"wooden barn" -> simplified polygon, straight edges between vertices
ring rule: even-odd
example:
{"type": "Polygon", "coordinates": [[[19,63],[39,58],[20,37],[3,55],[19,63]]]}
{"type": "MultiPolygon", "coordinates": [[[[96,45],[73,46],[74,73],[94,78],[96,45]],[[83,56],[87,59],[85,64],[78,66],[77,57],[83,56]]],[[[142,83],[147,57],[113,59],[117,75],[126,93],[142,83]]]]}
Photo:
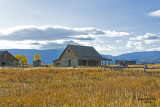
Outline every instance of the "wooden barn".
{"type": "Polygon", "coordinates": [[[0,66],[1,66],[5,67],[3,66],[14,67],[18,67],[18,64],[19,60],[17,59],[7,51],[0,51],[0,66]]]}
{"type": "Polygon", "coordinates": [[[53,59],[54,65],[54,66],[59,67],[67,67],[82,66],[88,66],[92,67],[101,66],[101,62],[103,59],[99,53],[92,47],[86,46],[72,45],[68,45],[62,53],[58,59],[54,60],[53,59]]]}
{"type": "Polygon", "coordinates": [[[136,63],[136,61],[132,61],[124,60],[115,60],[115,64],[118,65],[118,64],[127,66],[130,65],[135,65],[136,63]]]}

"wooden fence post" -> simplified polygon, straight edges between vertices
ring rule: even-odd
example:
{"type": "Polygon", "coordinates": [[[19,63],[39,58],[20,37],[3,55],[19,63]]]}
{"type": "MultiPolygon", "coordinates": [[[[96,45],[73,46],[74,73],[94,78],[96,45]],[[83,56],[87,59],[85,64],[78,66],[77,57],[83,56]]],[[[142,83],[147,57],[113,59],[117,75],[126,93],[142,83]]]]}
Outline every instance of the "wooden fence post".
{"type": "Polygon", "coordinates": [[[148,65],[144,65],[144,73],[148,73],[146,72],[147,66],[148,65]]]}
{"type": "Polygon", "coordinates": [[[104,67],[104,71],[106,71],[106,64],[104,67]]]}

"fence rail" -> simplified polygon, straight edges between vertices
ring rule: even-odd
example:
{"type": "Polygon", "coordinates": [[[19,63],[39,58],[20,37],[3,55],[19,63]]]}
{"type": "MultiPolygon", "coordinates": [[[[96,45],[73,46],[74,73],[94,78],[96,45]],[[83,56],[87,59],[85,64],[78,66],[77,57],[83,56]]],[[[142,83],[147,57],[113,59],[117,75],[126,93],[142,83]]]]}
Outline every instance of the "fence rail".
{"type": "MultiPolygon", "coordinates": [[[[145,73],[151,73],[146,71],[148,69],[160,69],[160,67],[154,67],[150,68],[146,66],[148,65],[144,65],[144,67],[134,67],[120,66],[108,66],[104,67],[104,70],[106,70],[106,68],[110,68],[117,69],[115,68],[120,69],[124,69],[122,68],[126,69],[124,68],[130,68],[128,69],[133,68],[143,68],[145,73]]],[[[160,71],[156,71],[158,72],[153,72],[156,73],[160,73],[160,71]]]]}

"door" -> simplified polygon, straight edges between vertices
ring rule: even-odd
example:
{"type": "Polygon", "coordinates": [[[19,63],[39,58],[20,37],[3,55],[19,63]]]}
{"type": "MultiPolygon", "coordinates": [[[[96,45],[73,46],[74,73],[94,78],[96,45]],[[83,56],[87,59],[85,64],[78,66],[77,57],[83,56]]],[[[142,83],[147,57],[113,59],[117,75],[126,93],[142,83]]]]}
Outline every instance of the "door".
{"type": "Polygon", "coordinates": [[[71,59],[69,59],[68,62],[68,67],[71,67],[71,59]]]}
{"type": "Polygon", "coordinates": [[[5,66],[5,62],[2,62],[2,66],[4,67],[5,66]]]}
{"type": "Polygon", "coordinates": [[[86,60],[83,60],[83,66],[86,66],[86,60]]]}

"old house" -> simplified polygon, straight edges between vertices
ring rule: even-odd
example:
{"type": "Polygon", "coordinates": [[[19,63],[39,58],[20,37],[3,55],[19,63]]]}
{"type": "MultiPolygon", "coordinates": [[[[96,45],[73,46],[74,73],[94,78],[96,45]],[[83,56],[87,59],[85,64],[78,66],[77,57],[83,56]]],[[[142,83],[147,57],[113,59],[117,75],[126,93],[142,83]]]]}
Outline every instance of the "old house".
{"type": "Polygon", "coordinates": [[[86,46],[72,45],[68,45],[62,53],[58,59],[54,60],[53,59],[54,65],[54,66],[65,67],[83,66],[101,66],[101,60],[103,59],[99,53],[92,47],[86,46]]]}
{"type": "Polygon", "coordinates": [[[17,67],[18,65],[18,59],[17,59],[7,51],[0,51],[0,66],[4,66],[13,67],[17,67]]]}

